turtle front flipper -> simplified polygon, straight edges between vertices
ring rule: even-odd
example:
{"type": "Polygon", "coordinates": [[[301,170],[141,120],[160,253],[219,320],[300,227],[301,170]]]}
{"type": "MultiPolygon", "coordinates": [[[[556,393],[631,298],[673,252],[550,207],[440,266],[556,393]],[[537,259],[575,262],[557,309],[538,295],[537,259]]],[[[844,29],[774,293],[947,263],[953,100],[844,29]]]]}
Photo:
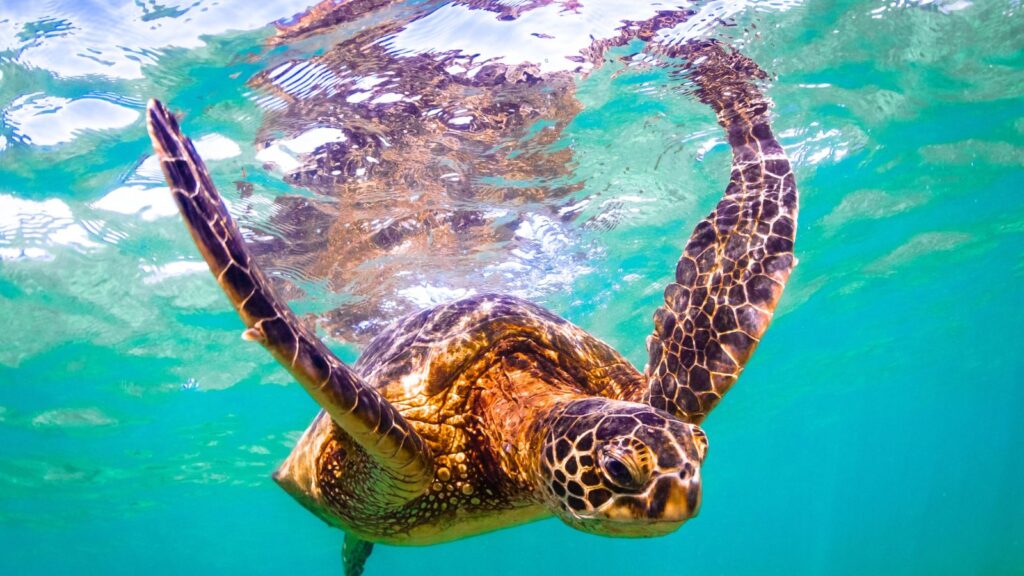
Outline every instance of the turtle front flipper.
{"type": "Polygon", "coordinates": [[[766,329],[796,260],[793,253],[798,209],[797,189],[788,159],[769,126],[769,102],[753,81],[765,76],[756,64],[742,55],[711,41],[674,47],[693,73],[698,98],[713,108],[726,131],[733,155],[731,176],[724,195],[713,212],[696,226],[678,263],[674,281],[664,292],[664,305],[656,310],[654,334],[648,338],[647,388],[643,401],[698,424],[735,382],[766,329]]]}
{"type": "Polygon", "coordinates": [[[189,139],[183,136],[173,115],[159,101],[151,100],[147,112],[149,132],[163,171],[189,230],[205,260],[247,327],[243,335],[245,339],[258,341],[280,362],[331,417],[384,471],[378,497],[385,503],[399,506],[423,491],[433,474],[429,451],[422,439],[403,416],[326,347],[312,331],[304,326],[285,303],[279,298],[247,249],[240,233],[213,184],[204,164],[189,139]]]}

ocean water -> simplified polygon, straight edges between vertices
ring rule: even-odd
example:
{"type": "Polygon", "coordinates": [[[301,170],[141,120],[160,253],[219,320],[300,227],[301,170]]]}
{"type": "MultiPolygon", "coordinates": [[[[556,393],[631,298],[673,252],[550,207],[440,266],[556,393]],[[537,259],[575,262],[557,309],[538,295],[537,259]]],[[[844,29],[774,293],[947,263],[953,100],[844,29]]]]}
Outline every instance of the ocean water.
{"type": "MultiPolygon", "coordinates": [[[[374,23],[365,20],[283,43],[271,40],[310,0],[168,2],[6,0],[0,8],[0,505],[0,574],[340,574],[341,533],[323,525],[269,479],[318,408],[262,350],[239,341],[240,324],[199,258],[156,172],[142,117],[146,98],[157,96],[177,110],[274,280],[346,360],[386,316],[469,293],[498,289],[532,298],[603,338],[642,368],[652,315],[691,227],[717,202],[728,176],[729,152],[713,116],[663,67],[637,65],[641,44],[616,49],[593,71],[570,72],[560,95],[576,109],[536,120],[509,149],[553,164],[545,175],[495,184],[496,174],[469,178],[470,189],[529,190],[512,199],[445,188],[439,204],[498,216],[446,253],[412,245],[339,270],[330,258],[341,249],[310,223],[345,216],[351,196],[334,197],[288,174],[305,158],[297,137],[319,124],[302,103],[330,100],[324,79],[273,84],[303,62],[326,62],[332,47],[374,23]],[[304,198],[322,215],[306,219],[293,207],[304,198]]],[[[737,385],[704,424],[710,438],[701,514],[669,537],[622,541],[579,533],[553,519],[430,548],[376,547],[366,574],[1024,574],[1024,126],[1024,14],[1018,0],[697,2],[702,24],[686,30],[737,46],[769,74],[764,89],[775,102],[774,127],[793,162],[802,201],[796,252],[800,260],[767,335],[737,385]]],[[[408,55],[430,43],[529,51],[533,45],[493,33],[517,25],[442,2],[388,4],[371,16],[378,22],[420,19],[389,36],[389,49],[408,55]]],[[[370,189],[360,194],[381,194],[342,239],[371,235],[395,211],[417,214],[403,191],[370,189]]],[[[563,39],[579,29],[571,6],[523,12],[518,21],[563,39]]],[[[600,28],[640,4],[583,5],[587,25],[600,28]]],[[[425,167],[415,180],[431,191],[438,174],[425,167]]]]}

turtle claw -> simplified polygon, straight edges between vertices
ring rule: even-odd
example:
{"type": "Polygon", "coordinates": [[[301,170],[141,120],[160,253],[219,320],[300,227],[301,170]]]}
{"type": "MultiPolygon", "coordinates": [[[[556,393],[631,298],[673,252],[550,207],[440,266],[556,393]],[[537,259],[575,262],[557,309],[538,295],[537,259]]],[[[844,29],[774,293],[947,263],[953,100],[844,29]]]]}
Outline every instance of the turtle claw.
{"type": "Polygon", "coordinates": [[[243,331],[241,335],[242,340],[262,343],[266,342],[266,335],[260,326],[254,326],[243,331]]]}

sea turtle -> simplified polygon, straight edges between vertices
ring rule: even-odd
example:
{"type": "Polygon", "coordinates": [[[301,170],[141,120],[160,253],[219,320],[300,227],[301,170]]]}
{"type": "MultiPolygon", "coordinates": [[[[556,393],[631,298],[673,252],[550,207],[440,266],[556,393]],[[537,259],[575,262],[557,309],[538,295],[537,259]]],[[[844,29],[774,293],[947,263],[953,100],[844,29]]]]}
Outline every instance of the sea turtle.
{"type": "Polygon", "coordinates": [[[709,443],[699,424],[736,380],[767,327],[796,259],[793,254],[798,194],[788,160],[769,127],[769,102],[750,79],[758,71],[748,59],[712,41],[678,46],[675,55],[688,60],[698,99],[714,108],[733,152],[731,180],[715,210],[697,225],[683,251],[648,340],[649,363],[642,373],[606,344],[539,306],[511,296],[476,295],[400,318],[378,334],[351,368],[343,362],[278,297],[249,251],[199,156],[171,113],[156,100],[149,102],[148,128],[165,175],[193,239],[246,326],[242,338],[263,344],[323,409],[273,478],[309,510],[346,533],[343,558],[347,575],[360,574],[373,543],[424,545],[452,540],[553,515],[579,530],[611,536],[655,536],[670,533],[698,512],[701,498],[701,468],[709,443]]]}

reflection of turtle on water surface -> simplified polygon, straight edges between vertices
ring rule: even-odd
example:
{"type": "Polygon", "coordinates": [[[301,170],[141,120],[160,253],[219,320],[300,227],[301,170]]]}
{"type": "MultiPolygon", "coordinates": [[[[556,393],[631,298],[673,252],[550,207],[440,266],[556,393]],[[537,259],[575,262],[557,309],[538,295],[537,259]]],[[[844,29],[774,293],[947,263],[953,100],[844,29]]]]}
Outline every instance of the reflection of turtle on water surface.
{"type": "Polygon", "coordinates": [[[798,196],[788,161],[768,125],[768,101],[751,81],[758,69],[749,60],[710,41],[666,47],[666,56],[682,59],[691,70],[698,99],[714,108],[734,154],[730,181],[716,209],[694,228],[648,338],[649,364],[642,374],[605,344],[537,305],[510,296],[472,296],[408,316],[379,331],[352,368],[344,364],[290,310],[255,263],[200,160],[170,113],[154,101],[148,111],[149,130],[164,171],[194,240],[246,325],[244,338],[262,343],[324,409],[274,476],[278,483],[315,514],[347,533],[343,555],[347,574],[359,574],[373,543],[416,545],[447,541],[554,515],[580,530],[614,536],[655,536],[671,532],[697,513],[700,502],[700,469],[708,444],[700,422],[734,383],[766,329],[795,261],[793,252],[798,196]]]}
{"type": "MultiPolygon", "coordinates": [[[[284,228],[283,241],[256,246],[257,253],[273,266],[295,271],[361,298],[325,315],[320,324],[333,335],[361,342],[396,315],[414,311],[413,302],[394,296],[417,281],[464,293],[464,287],[502,289],[501,273],[487,278],[479,272],[487,250],[512,241],[528,208],[565,200],[583,185],[573,177],[571,148],[557,145],[564,129],[582,108],[574,96],[574,75],[563,71],[548,72],[531,63],[510,64],[457,50],[412,52],[396,46],[430,10],[413,10],[364,25],[363,7],[327,2],[294,24],[282,27],[277,42],[304,40],[328,27],[351,23],[359,31],[310,58],[288,60],[250,80],[268,117],[260,134],[261,158],[273,164],[290,142],[313,132],[331,138],[297,161],[285,157],[286,182],[314,191],[312,198],[286,197],[278,200],[279,207],[272,225],[284,228]]],[[[542,223],[572,218],[572,213],[541,210],[542,223]]]]}
{"type": "MultiPolygon", "coordinates": [[[[273,42],[296,48],[275,50],[274,63],[248,82],[266,115],[258,136],[259,158],[285,172],[285,180],[313,194],[278,197],[269,230],[252,248],[265,265],[356,298],[318,318],[319,326],[332,336],[364,344],[393,318],[439,302],[439,296],[498,290],[529,298],[570,289],[575,276],[588,268],[588,245],[578,240],[581,227],[601,227],[616,218],[615,203],[604,201],[612,212],[574,223],[595,195],[577,171],[572,132],[566,130],[584,107],[575,94],[580,76],[603,65],[611,47],[631,47],[709,17],[686,10],[658,11],[646,2],[573,4],[544,1],[509,3],[481,0],[406,5],[385,0],[339,3],[329,0],[294,22],[282,26],[273,42]]],[[[686,79],[684,48],[661,39],[653,58],[628,58],[629,65],[668,69],[671,79],[686,79]]],[[[272,280],[285,297],[301,297],[294,284],[272,280]]]]}

